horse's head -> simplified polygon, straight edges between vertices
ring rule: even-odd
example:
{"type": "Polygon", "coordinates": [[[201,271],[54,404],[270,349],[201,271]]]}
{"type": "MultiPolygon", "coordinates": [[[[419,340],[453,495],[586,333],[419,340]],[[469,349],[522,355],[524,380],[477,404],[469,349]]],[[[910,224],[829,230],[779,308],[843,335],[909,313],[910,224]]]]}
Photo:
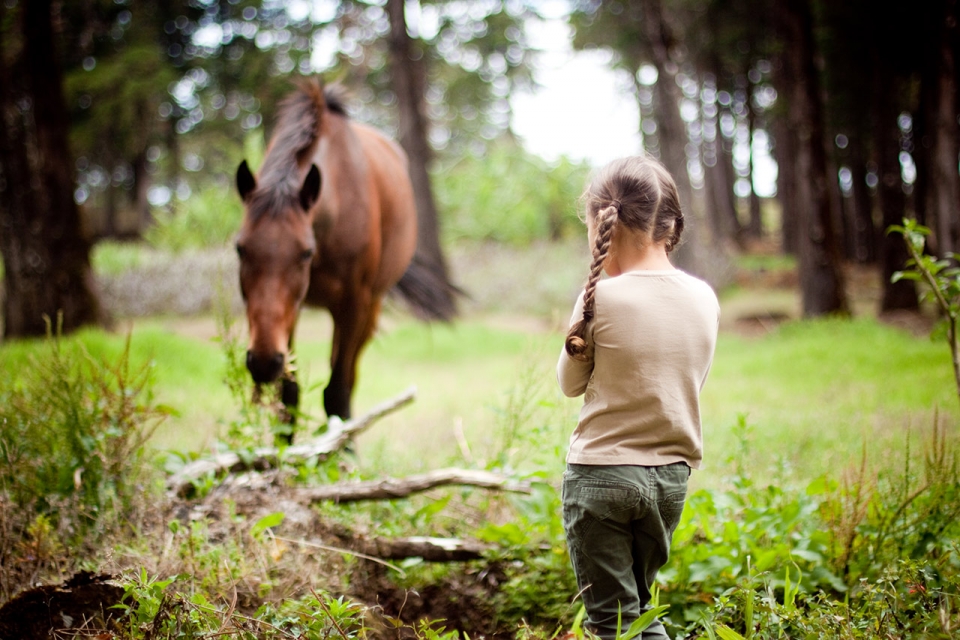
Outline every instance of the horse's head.
{"type": "Polygon", "coordinates": [[[245,302],[249,329],[249,341],[246,363],[254,381],[259,384],[276,381],[283,372],[300,306],[306,294],[310,279],[310,268],[317,251],[310,210],[320,193],[321,177],[317,165],[311,165],[298,193],[284,193],[285,190],[259,188],[245,161],[237,169],[237,186],[245,208],[244,220],[236,242],[240,266],[239,270],[241,291],[245,302]]]}

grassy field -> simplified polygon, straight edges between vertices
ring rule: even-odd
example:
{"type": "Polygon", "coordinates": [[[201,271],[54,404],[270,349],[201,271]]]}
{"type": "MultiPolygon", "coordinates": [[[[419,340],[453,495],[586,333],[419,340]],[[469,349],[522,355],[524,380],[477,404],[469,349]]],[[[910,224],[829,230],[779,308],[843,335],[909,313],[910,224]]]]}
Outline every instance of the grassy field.
{"type": "MultiPolygon", "coordinates": [[[[363,473],[395,475],[453,464],[487,466],[497,459],[517,466],[554,465],[559,472],[568,436],[575,423],[580,401],[563,398],[555,385],[554,368],[570,303],[580,282],[581,248],[579,244],[559,247],[542,246],[523,251],[474,247],[456,254],[455,276],[473,296],[464,303],[464,317],[450,325],[420,324],[393,306],[384,316],[379,333],[363,355],[354,409],[356,414],[415,385],[417,402],[380,422],[359,439],[363,473]],[[511,273],[540,273],[535,291],[523,290],[511,273]]],[[[876,452],[902,446],[908,434],[930,429],[936,412],[957,416],[957,404],[946,346],[880,322],[865,312],[853,320],[798,321],[797,295],[789,283],[770,278],[771,262],[753,261],[745,266],[748,274],[767,273],[766,281],[750,280],[721,292],[723,319],[714,367],[702,397],[706,451],[704,472],[694,477],[706,484],[726,466],[738,442],[730,430],[745,415],[757,468],[800,479],[858,462],[863,445],[876,452]]],[[[215,316],[151,317],[120,322],[114,334],[88,330],[76,336],[92,354],[118,352],[129,331],[135,359],[152,367],[156,400],[179,412],[160,427],[153,441],[156,448],[195,452],[215,445],[238,410],[224,383],[225,359],[215,316]]],[[[324,311],[306,310],[298,330],[298,357],[305,413],[322,423],[321,389],[327,383],[330,323],[324,311]]],[[[36,343],[12,343],[0,347],[0,366],[10,372],[22,367],[36,343]]],[[[242,343],[243,319],[238,317],[232,328],[242,343]]],[[[774,263],[773,272],[789,273],[790,263],[774,263]]],[[[857,305],[870,309],[862,294],[857,305]]]]}
{"type": "MultiPolygon", "coordinates": [[[[160,478],[126,444],[127,425],[145,412],[130,403],[161,404],[176,410],[152,437],[152,449],[197,454],[228,445],[243,453],[250,444],[251,423],[227,383],[233,361],[233,388],[251,392],[241,363],[246,324],[231,293],[235,264],[227,251],[164,262],[162,255],[118,272],[126,281],[112,289],[119,319],[113,332],[88,329],[60,340],[98,362],[117,363],[129,337],[131,364],[149,369],[153,397],[116,392],[115,379],[75,356],[50,358],[53,345],[43,340],[0,343],[0,424],[8,433],[0,444],[0,484],[28,506],[0,511],[0,530],[22,532],[10,542],[0,535],[0,555],[16,559],[0,576],[0,593],[11,594],[45,574],[52,581],[68,566],[96,567],[105,573],[124,573],[146,620],[161,618],[177,630],[187,609],[205,634],[227,629],[227,619],[249,623],[251,614],[274,625],[270,607],[302,607],[302,619],[319,628],[330,624],[312,601],[319,589],[329,608],[344,595],[381,613],[453,625],[468,637],[517,628],[516,637],[547,639],[574,620],[576,590],[563,536],[557,485],[581,400],[562,398],[555,381],[555,366],[571,304],[583,280],[583,243],[525,247],[466,245],[451,254],[455,278],[470,294],[453,324],[421,324],[391,303],[363,357],[353,406],[357,415],[415,385],[417,401],[380,421],[359,438],[355,456],[320,465],[293,465],[255,479],[264,486],[198,481],[197,495],[180,501],[144,490],[146,480],[160,490],[160,478]],[[454,465],[545,478],[525,497],[464,489],[436,490],[402,500],[306,507],[284,496],[293,487],[344,479],[344,459],[363,477],[396,476],[454,465]],[[448,535],[480,540],[493,546],[481,565],[408,562],[384,575],[340,549],[343,530],[361,536],[448,535]],[[179,290],[176,277],[190,277],[190,297],[201,307],[218,298],[233,312],[156,315],[179,290]],[[37,544],[55,530],[66,541],[76,514],[96,514],[77,548],[37,544]],[[148,612],[161,593],[179,606],[160,616],[148,612]],[[251,609],[233,615],[238,593],[251,609]],[[147,576],[170,577],[154,585],[147,576]]],[[[754,255],[738,264],[732,284],[721,289],[722,320],[714,365],[701,400],[706,451],[703,470],[695,474],[669,565],[659,575],[671,629],[685,633],[768,630],[752,637],[842,637],[837,628],[877,629],[895,622],[892,638],[939,629],[946,638],[956,626],[958,489],[956,447],[958,403],[946,345],[929,339],[930,318],[914,315],[876,319],[877,276],[851,269],[854,319],[801,320],[792,261],[754,255]],[[939,417],[941,429],[932,447],[930,432],[939,417]]],[[[327,380],[330,321],[322,311],[305,310],[298,328],[297,354],[305,432],[324,424],[320,393],[327,380]]],[[[460,637],[421,632],[416,638],[460,637]]]]}

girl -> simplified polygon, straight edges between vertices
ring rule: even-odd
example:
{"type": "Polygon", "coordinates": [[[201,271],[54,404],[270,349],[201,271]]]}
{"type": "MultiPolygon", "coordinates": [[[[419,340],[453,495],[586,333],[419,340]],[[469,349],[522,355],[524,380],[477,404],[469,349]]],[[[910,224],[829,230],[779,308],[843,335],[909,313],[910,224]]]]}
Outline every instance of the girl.
{"type": "MultiPolygon", "coordinates": [[[[711,286],[673,267],[667,255],[678,245],[684,224],[675,182],[663,166],[650,157],[628,157],[610,163],[595,176],[584,194],[587,229],[593,255],[589,279],[576,305],[558,368],[558,379],[565,396],[586,395],[577,426],[572,436],[563,481],[563,520],[571,559],[588,616],[588,627],[604,639],[616,637],[619,611],[623,631],[648,608],[657,571],[667,562],[671,539],[683,509],[689,474],[701,464],[702,448],[699,395],[712,363],[719,321],[719,304],[711,286]],[[601,269],[611,278],[600,281],[601,269]]],[[[642,638],[668,638],[659,620],[643,631],[642,638]]]]}

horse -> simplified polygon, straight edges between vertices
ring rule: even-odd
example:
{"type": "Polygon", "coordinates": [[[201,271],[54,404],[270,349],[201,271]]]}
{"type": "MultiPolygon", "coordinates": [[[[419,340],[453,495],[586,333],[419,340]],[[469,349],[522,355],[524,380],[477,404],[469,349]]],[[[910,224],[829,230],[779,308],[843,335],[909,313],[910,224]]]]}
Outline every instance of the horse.
{"type": "Polygon", "coordinates": [[[259,172],[255,177],[244,159],[237,169],[236,184],[244,209],[243,221],[236,239],[241,293],[245,304],[250,338],[245,362],[257,390],[260,385],[279,382],[281,401],[286,408],[297,408],[300,392],[290,359],[299,311],[303,304],[327,308],[333,319],[330,379],[322,394],[326,415],[349,420],[359,355],[375,330],[385,294],[394,287],[420,318],[450,320],[451,310],[438,303],[437,288],[453,287],[425,262],[413,260],[417,244],[417,213],[406,155],[400,146],[373,128],[348,118],[342,89],[314,79],[304,81],[280,103],[277,119],[259,172]]]}

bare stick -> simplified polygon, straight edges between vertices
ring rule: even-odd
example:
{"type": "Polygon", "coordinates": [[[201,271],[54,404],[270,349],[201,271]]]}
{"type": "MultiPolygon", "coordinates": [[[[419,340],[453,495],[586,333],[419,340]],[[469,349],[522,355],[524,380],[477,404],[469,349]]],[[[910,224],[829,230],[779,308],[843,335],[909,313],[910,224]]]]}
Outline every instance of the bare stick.
{"type": "Polygon", "coordinates": [[[390,478],[381,480],[345,483],[301,489],[296,492],[297,500],[312,503],[325,501],[346,502],[365,500],[377,500],[401,498],[439,486],[448,485],[474,486],[510,492],[531,493],[530,482],[516,481],[502,475],[486,471],[448,468],[399,479],[390,478]]]}
{"type": "Polygon", "coordinates": [[[359,538],[349,541],[347,545],[366,555],[388,560],[395,560],[418,557],[430,562],[451,562],[481,559],[487,546],[477,541],[448,538],[414,537],[390,539],[377,537],[372,539],[359,538]]]}
{"type": "MultiPolygon", "coordinates": [[[[332,453],[341,449],[355,436],[366,430],[378,419],[412,402],[416,393],[415,387],[411,387],[397,397],[376,406],[361,417],[344,422],[333,416],[329,421],[327,433],[306,442],[288,447],[283,451],[282,460],[293,464],[312,458],[325,459],[332,453]]],[[[194,481],[211,473],[217,474],[247,470],[263,470],[277,467],[281,459],[280,450],[271,446],[255,449],[251,457],[243,459],[236,453],[228,452],[190,462],[170,477],[167,485],[169,490],[182,497],[189,494],[194,481]]]]}

